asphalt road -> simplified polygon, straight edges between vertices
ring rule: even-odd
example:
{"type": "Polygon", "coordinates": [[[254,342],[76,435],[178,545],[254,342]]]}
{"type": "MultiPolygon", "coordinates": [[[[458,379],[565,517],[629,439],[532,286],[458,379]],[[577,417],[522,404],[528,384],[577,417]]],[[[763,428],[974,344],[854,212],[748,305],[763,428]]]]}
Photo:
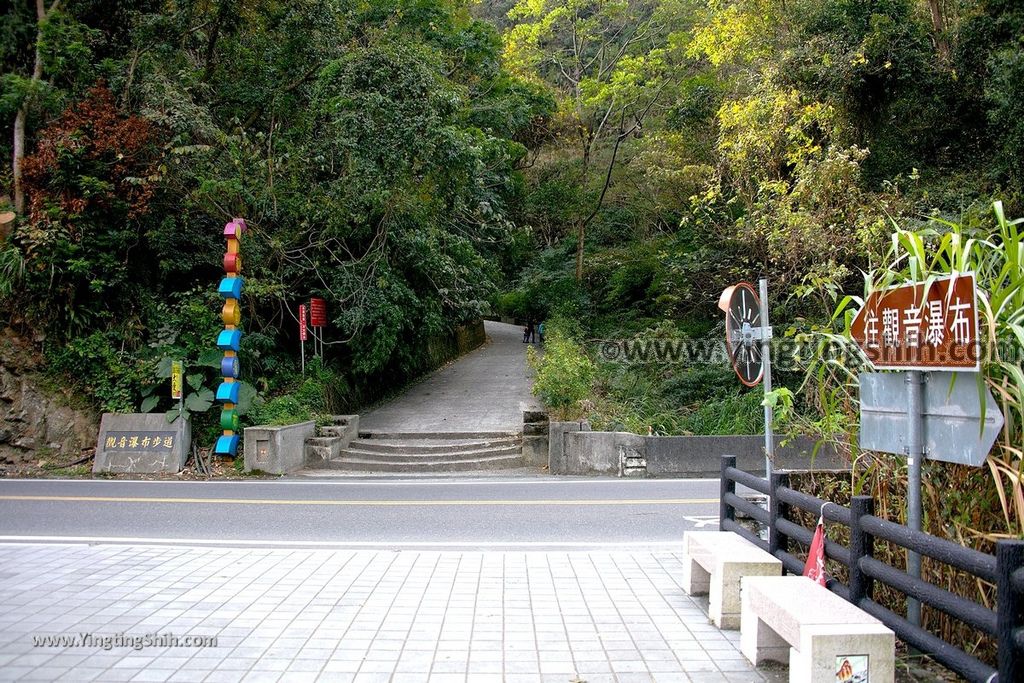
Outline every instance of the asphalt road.
{"type": "Polygon", "coordinates": [[[615,480],[518,477],[505,479],[424,480],[416,479],[307,481],[303,480],[190,482],[103,480],[0,480],[0,541],[171,544],[324,547],[527,549],[677,546],[685,529],[717,527],[718,480],[615,480]]]}

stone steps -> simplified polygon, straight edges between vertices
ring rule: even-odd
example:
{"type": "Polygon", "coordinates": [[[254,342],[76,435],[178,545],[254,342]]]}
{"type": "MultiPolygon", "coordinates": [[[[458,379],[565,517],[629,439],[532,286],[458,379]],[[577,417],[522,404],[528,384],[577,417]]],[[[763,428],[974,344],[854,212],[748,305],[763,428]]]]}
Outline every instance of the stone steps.
{"type": "Polygon", "coordinates": [[[365,450],[355,444],[341,451],[339,458],[346,460],[353,459],[384,464],[416,463],[431,462],[455,464],[482,458],[496,457],[521,456],[521,446],[514,444],[497,447],[488,447],[420,453],[402,453],[398,452],[386,453],[365,450]]]}
{"type": "Polygon", "coordinates": [[[503,437],[495,439],[430,439],[414,440],[406,438],[399,440],[369,439],[360,439],[351,443],[350,448],[366,452],[386,454],[441,454],[457,451],[462,451],[486,449],[498,449],[511,446],[517,449],[521,448],[521,440],[517,437],[503,437]]]}
{"type": "Polygon", "coordinates": [[[486,457],[455,461],[428,459],[423,461],[384,462],[348,457],[344,457],[326,462],[323,467],[329,469],[352,471],[409,473],[467,471],[494,469],[511,469],[525,466],[521,453],[511,455],[486,457]]]}
{"type": "Polygon", "coordinates": [[[358,471],[403,472],[443,472],[524,467],[521,435],[512,432],[372,433],[366,432],[323,463],[325,468],[332,469],[358,471]]]}
{"type": "Polygon", "coordinates": [[[396,432],[360,431],[357,437],[361,440],[403,440],[426,441],[444,441],[455,442],[467,440],[512,439],[521,439],[522,433],[514,431],[488,431],[458,432],[396,432]]]}
{"type": "Polygon", "coordinates": [[[332,423],[318,427],[319,436],[307,438],[304,444],[304,461],[307,466],[322,467],[332,460],[338,458],[345,447],[356,435],[358,431],[358,415],[338,415],[332,417],[332,423]]]}

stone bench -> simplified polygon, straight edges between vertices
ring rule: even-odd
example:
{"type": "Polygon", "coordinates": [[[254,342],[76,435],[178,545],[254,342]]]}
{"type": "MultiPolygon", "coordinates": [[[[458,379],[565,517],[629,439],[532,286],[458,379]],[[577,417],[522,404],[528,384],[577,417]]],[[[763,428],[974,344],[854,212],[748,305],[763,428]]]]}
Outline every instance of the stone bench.
{"type": "Polygon", "coordinates": [[[886,683],[894,681],[894,633],[879,621],[822,586],[803,576],[747,577],[742,580],[741,650],[746,658],[756,665],[768,660],[789,663],[789,682],[809,683],[843,680],[836,675],[847,661],[855,674],[866,668],[867,677],[854,680],[868,680],[872,683],[886,683]]]}
{"type": "Polygon", "coordinates": [[[709,531],[692,531],[684,533],[683,550],[683,588],[690,595],[709,595],[709,617],[717,627],[725,629],[736,629],[740,627],[740,579],[745,576],[779,576],[782,572],[782,563],[767,552],[733,532],[709,531]]]}

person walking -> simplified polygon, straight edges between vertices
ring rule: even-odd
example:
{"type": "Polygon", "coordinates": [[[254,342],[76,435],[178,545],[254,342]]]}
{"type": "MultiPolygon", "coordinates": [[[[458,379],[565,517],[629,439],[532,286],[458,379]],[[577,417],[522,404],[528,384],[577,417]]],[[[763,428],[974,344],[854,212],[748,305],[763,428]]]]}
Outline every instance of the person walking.
{"type": "Polygon", "coordinates": [[[538,326],[537,331],[539,342],[542,346],[544,343],[544,323],[545,322],[541,321],[538,326]]]}

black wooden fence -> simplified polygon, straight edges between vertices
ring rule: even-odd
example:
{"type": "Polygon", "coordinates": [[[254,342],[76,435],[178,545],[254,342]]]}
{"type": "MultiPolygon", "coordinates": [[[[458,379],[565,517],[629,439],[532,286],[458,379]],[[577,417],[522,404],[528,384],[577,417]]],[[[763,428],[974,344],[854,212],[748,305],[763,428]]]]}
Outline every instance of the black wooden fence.
{"type": "Polygon", "coordinates": [[[972,682],[985,683],[1024,681],[1024,541],[998,541],[995,557],[875,516],[872,497],[854,496],[849,507],[843,507],[789,488],[789,475],[778,471],[767,480],[737,469],[735,456],[723,456],[721,469],[720,530],[736,532],[780,559],[786,572],[801,574],[805,563],[789,552],[790,539],[809,547],[814,531],[795,523],[787,513],[796,507],[850,528],[849,547],[826,540],[825,554],[849,569],[848,584],[830,578],[826,587],[881,621],[905,642],[972,682]],[[997,670],[872,600],[876,581],[935,608],[997,640],[997,670]],[[874,539],[882,539],[961,570],[996,587],[996,609],[967,599],[877,560],[874,556],[874,539]],[[767,526],[769,539],[765,541],[735,520],[737,510],[767,526]],[[767,510],[736,494],[737,483],[770,497],[767,510]]]}

